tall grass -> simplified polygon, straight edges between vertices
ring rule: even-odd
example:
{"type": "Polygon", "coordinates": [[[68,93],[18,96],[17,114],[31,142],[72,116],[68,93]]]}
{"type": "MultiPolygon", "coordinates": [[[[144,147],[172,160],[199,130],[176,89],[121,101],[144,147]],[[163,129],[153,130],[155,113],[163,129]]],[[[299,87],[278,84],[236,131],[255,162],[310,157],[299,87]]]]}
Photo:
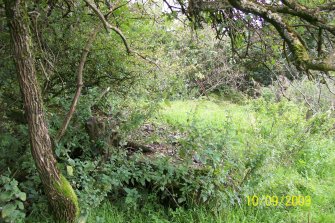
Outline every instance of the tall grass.
{"type": "MultiPolygon", "coordinates": [[[[295,195],[311,196],[313,204],[309,207],[287,207],[283,205],[277,208],[261,207],[251,207],[258,210],[242,212],[246,214],[257,215],[257,222],[335,222],[335,171],[335,159],[334,120],[326,114],[319,114],[306,121],[305,115],[307,108],[301,105],[285,101],[276,103],[260,99],[251,101],[243,105],[237,105],[226,102],[216,103],[212,101],[178,101],[167,105],[165,109],[160,112],[161,119],[166,123],[184,128],[191,128],[195,125],[197,129],[202,129],[205,135],[206,130],[211,129],[210,134],[206,133],[206,137],[213,142],[225,139],[225,149],[229,149],[241,160],[247,160],[251,157],[264,156],[258,160],[261,165],[249,180],[242,187],[240,191],[246,196],[255,194],[259,196],[274,195],[278,196],[295,195]],[[280,215],[285,217],[275,217],[280,215]]],[[[232,213],[242,213],[238,207],[232,213]]],[[[241,218],[233,222],[244,222],[241,218]]],[[[247,216],[248,222],[252,222],[251,218],[247,216]]],[[[224,219],[228,222],[234,221],[231,219],[224,219]]],[[[241,205],[246,205],[245,200],[241,205]]]]}

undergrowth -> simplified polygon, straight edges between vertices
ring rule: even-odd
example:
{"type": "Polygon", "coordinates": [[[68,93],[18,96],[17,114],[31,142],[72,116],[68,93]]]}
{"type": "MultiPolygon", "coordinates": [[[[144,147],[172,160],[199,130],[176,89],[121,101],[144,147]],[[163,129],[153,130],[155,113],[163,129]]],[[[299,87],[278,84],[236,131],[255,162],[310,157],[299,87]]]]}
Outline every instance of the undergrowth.
{"type": "MultiPolygon", "coordinates": [[[[65,158],[62,164],[64,172],[78,195],[82,212],[81,219],[90,222],[332,222],[335,217],[335,193],[333,187],[335,180],[335,160],[334,121],[328,113],[319,113],[306,121],[305,115],[308,108],[284,100],[278,103],[262,98],[239,105],[219,101],[202,100],[166,102],[161,105],[162,109],[148,121],[160,131],[153,131],[154,136],[146,137],[147,142],[156,145],[173,145],[174,151],[172,155],[157,152],[154,156],[139,152],[130,155],[124,150],[114,149],[107,160],[103,157],[87,155],[84,162],[80,159],[65,158]],[[311,205],[301,205],[287,206],[283,201],[266,205],[264,202],[256,205],[248,203],[248,197],[255,195],[259,197],[274,196],[281,198],[288,196],[311,197],[311,205]]],[[[42,199],[27,215],[26,222],[52,222],[51,217],[43,214],[47,213],[46,201],[42,199]]]]}

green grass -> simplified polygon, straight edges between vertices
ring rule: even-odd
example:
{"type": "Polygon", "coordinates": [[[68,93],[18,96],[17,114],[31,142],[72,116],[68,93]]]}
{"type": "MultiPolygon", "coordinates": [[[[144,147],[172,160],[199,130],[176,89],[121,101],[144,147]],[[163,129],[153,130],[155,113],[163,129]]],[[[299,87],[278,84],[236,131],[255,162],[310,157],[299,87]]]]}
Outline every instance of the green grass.
{"type": "Polygon", "coordinates": [[[160,119],[167,123],[171,125],[181,124],[185,124],[195,122],[201,126],[206,127],[223,127],[224,123],[229,119],[234,120],[234,124],[242,128],[249,124],[249,120],[254,120],[253,114],[248,112],[249,106],[245,106],[237,105],[226,102],[222,102],[218,104],[214,102],[210,101],[199,100],[197,101],[176,101],[172,103],[166,103],[163,110],[160,111],[160,119]]]}
{"type": "Polygon", "coordinates": [[[187,209],[181,208],[174,210],[161,208],[160,210],[149,205],[139,210],[128,210],[119,206],[112,205],[109,203],[105,203],[99,208],[94,210],[88,217],[87,222],[92,223],[99,222],[122,223],[126,222],[137,223],[148,222],[157,223],[163,223],[167,222],[176,223],[188,223],[192,222],[201,223],[244,223],[258,223],[265,222],[263,223],[284,222],[282,223],[291,222],[308,222],[308,218],[312,222],[332,222],[332,216],[324,216],[316,221],[314,216],[309,212],[302,213],[297,210],[279,210],[275,208],[237,207],[233,209],[227,209],[214,212],[203,207],[198,207],[187,209]],[[297,221],[294,215],[298,215],[300,220],[297,221]]]}

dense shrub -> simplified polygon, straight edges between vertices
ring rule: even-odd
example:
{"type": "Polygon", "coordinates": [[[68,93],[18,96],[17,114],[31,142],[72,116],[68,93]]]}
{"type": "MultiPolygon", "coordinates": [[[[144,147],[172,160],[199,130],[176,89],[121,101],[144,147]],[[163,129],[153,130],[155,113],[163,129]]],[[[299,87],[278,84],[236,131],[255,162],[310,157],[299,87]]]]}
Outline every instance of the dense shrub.
{"type": "Polygon", "coordinates": [[[23,222],[23,221],[25,217],[25,211],[24,202],[26,201],[27,197],[26,193],[22,192],[19,187],[18,182],[14,179],[12,179],[4,175],[3,174],[0,178],[0,203],[1,217],[0,219],[4,220],[6,222],[23,222]]]}

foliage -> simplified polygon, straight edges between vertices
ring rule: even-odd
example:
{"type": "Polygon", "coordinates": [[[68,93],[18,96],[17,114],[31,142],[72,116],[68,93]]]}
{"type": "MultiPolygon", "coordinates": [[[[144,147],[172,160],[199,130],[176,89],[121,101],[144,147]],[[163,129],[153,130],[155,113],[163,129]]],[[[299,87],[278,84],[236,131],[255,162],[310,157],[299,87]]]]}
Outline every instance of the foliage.
{"type": "MultiPolygon", "coordinates": [[[[189,140],[195,143],[189,148],[201,148],[200,151],[206,151],[209,143],[214,144],[219,142],[217,149],[221,150],[224,154],[221,158],[224,168],[228,169],[231,173],[228,179],[232,179],[235,202],[241,205],[246,205],[245,196],[252,194],[267,194],[274,195],[301,194],[310,195],[315,202],[313,209],[300,209],[292,212],[284,207],[280,209],[284,212],[288,211],[295,218],[309,211],[313,212],[316,219],[329,219],[332,215],[328,208],[332,209],[331,203],[334,198],[332,194],[332,188],[329,183],[333,181],[334,168],[332,166],[334,162],[334,141],[333,137],[334,131],[333,127],[335,120],[330,118],[325,114],[320,114],[309,120],[305,119],[306,108],[284,100],[278,103],[270,102],[261,98],[242,106],[231,105],[226,103],[218,104],[203,101],[193,102],[177,102],[163,112],[163,116],[167,123],[179,123],[185,129],[192,129],[191,132],[196,132],[193,126],[200,130],[200,134],[189,140]],[[197,144],[199,138],[207,139],[197,144]]],[[[267,210],[263,209],[262,214],[266,214],[267,210]]]]}
{"type": "Polygon", "coordinates": [[[25,202],[27,197],[26,193],[22,192],[18,186],[19,185],[17,181],[8,177],[4,175],[3,174],[0,178],[0,201],[1,219],[5,222],[23,222],[23,221],[25,217],[25,209],[23,201],[24,202],[25,202]]]}
{"type": "MultiPolygon", "coordinates": [[[[168,104],[156,116],[155,120],[164,125],[169,124],[172,128],[169,132],[178,130],[181,134],[176,138],[159,133],[160,137],[168,137],[164,140],[177,142],[177,159],[165,156],[158,159],[146,158],[144,154],[135,154],[128,156],[124,150],[115,150],[109,161],[103,163],[102,158],[83,162],[77,159],[67,161],[73,168],[73,176],[67,175],[76,189],[83,211],[82,215],[87,217],[89,222],[102,221],[100,222],[116,221],[145,222],[148,217],[154,222],[185,222],[190,219],[204,223],[210,219],[215,222],[239,222],[244,219],[253,222],[268,222],[289,220],[296,221],[309,215],[313,221],[326,222],[334,217],[332,203],[335,198],[332,187],[335,157],[334,150],[333,127],[334,119],[327,119],[321,114],[309,120],[304,119],[306,108],[284,100],[278,103],[265,100],[261,98],[242,105],[235,105],[228,102],[198,101],[179,101],[168,104]],[[265,195],[311,195],[313,204],[311,207],[302,207],[292,208],[282,205],[278,207],[249,207],[245,197],[252,194],[265,195]],[[103,204],[104,199],[112,203],[103,204]],[[136,216],[128,214],[135,212],[136,216]],[[173,209],[166,208],[167,204],[173,209]],[[97,207],[92,212],[92,207],[97,207]]],[[[34,214],[34,220],[39,218],[34,214]]]]}
{"type": "MultiPolygon", "coordinates": [[[[144,5],[133,2],[119,1],[120,7],[111,16],[110,23],[122,30],[133,52],[128,55],[123,42],[117,33],[100,31],[90,51],[84,70],[84,84],[77,109],[62,140],[53,146],[62,175],[68,180],[78,196],[81,209],[80,220],[91,222],[297,222],[310,216],[313,222],[331,222],[334,218],[334,193],[335,153],[333,108],[334,96],[328,89],[332,82],[331,78],[324,78],[326,74],[315,72],[307,74],[318,78],[316,82],[302,78],[304,74],[290,68],[284,57],[292,59],[287,50],[282,51],[282,39],[274,34],[274,29],[256,16],[248,15],[233,10],[227,14],[234,22],[227,20],[213,21],[224,14],[205,14],[206,21],[212,21],[217,33],[210,26],[203,24],[202,30],[193,30],[176,20],[177,13],[161,16],[161,7],[151,0],[144,5]],[[247,207],[246,196],[253,194],[264,195],[311,195],[313,203],[312,207],[290,208],[283,206],[278,207],[247,207]],[[110,125],[98,140],[91,140],[86,128],[87,119],[94,117],[108,120],[110,125]],[[275,83],[279,76],[286,76],[291,83],[278,98],[281,87],[275,83]],[[132,142],[155,149],[149,153],[131,146],[132,142]],[[117,143],[110,145],[105,138],[117,133],[117,143]],[[306,118],[308,109],[313,109],[313,116],[306,118]],[[230,33],[229,39],[223,36],[224,32],[230,33]],[[251,100],[245,93],[257,97],[251,100]],[[260,91],[261,85],[269,86],[260,91]],[[151,127],[143,130],[143,126],[151,127]]],[[[76,75],[83,46],[92,28],[101,24],[83,2],[71,1],[55,2],[42,0],[40,4],[28,4],[38,79],[40,83],[51,137],[55,136],[71,104],[77,86],[76,75]]],[[[9,32],[1,9],[0,14],[0,57],[0,105],[0,203],[3,220],[7,222],[52,222],[44,193],[29,150],[29,136],[13,62],[10,56],[9,32]]],[[[314,36],[318,33],[299,29],[299,35],[307,35],[307,48],[315,49],[314,36]]],[[[100,10],[107,13],[109,9],[105,3],[95,1],[100,10]]],[[[330,51],[329,43],[324,43],[324,51],[330,51]]],[[[290,17],[287,24],[298,22],[290,17]]],[[[300,2],[309,6],[314,5],[305,1],[300,2]]],[[[312,49],[312,56],[318,52],[312,49]]]]}

